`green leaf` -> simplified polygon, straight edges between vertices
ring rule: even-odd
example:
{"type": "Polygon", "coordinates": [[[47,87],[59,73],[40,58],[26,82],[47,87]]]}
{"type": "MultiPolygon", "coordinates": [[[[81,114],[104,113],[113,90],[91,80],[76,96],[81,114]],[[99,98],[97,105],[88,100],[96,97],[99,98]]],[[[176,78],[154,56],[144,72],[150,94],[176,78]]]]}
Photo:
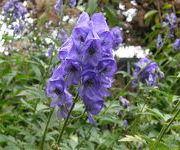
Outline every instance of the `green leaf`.
{"type": "Polygon", "coordinates": [[[117,21],[117,17],[116,10],[115,11],[114,6],[108,4],[104,6],[106,7],[105,8],[106,16],[108,20],[108,21],[112,27],[113,26],[117,25],[120,23],[117,21]]]}
{"type": "Polygon", "coordinates": [[[132,136],[130,135],[126,135],[126,137],[119,140],[119,142],[136,142],[145,143],[145,141],[141,136],[137,135],[132,136]]]}
{"type": "Polygon", "coordinates": [[[163,5],[163,9],[169,9],[173,7],[173,5],[168,3],[166,3],[163,5]]]}
{"type": "Polygon", "coordinates": [[[156,10],[152,10],[148,11],[144,16],[145,21],[146,20],[153,17],[158,11],[156,10]]]}
{"type": "Polygon", "coordinates": [[[97,4],[98,0],[88,0],[88,6],[87,11],[90,15],[94,13],[94,11],[95,13],[98,5],[97,4]]]}

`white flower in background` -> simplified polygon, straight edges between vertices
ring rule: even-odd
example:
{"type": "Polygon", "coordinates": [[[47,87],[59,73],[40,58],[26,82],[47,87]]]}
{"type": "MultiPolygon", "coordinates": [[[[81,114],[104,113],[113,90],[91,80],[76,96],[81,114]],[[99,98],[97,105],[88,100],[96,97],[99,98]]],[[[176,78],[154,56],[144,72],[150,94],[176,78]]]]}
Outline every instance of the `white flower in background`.
{"type": "Polygon", "coordinates": [[[80,10],[81,12],[85,11],[85,7],[83,6],[78,5],[76,8],[80,10]]]}
{"type": "Polygon", "coordinates": [[[24,7],[27,7],[27,1],[24,1],[23,4],[24,7]]]}
{"type": "Polygon", "coordinates": [[[119,58],[135,58],[133,57],[138,58],[143,58],[149,55],[149,49],[144,50],[141,46],[122,46],[124,45],[120,46],[118,50],[114,51],[114,55],[118,57],[119,58]]]}
{"type": "Polygon", "coordinates": [[[30,18],[26,18],[25,21],[30,24],[33,24],[34,23],[34,19],[30,18]]]}
{"type": "Polygon", "coordinates": [[[73,24],[75,24],[77,20],[77,18],[72,18],[70,19],[69,19],[68,23],[73,24]]]}
{"type": "Polygon", "coordinates": [[[119,3],[119,9],[124,10],[125,10],[125,5],[124,5],[121,3],[119,3]]]}
{"type": "Polygon", "coordinates": [[[9,55],[10,53],[7,51],[4,52],[5,55],[9,55]]]}
{"type": "Polygon", "coordinates": [[[63,17],[62,21],[65,22],[69,19],[69,15],[68,17],[67,15],[63,17]]]}
{"type": "Polygon", "coordinates": [[[135,17],[137,13],[137,9],[135,8],[132,8],[128,9],[128,10],[123,12],[122,14],[125,16],[126,16],[126,20],[127,22],[131,22],[133,19],[133,17],[135,17]]]}
{"type": "Polygon", "coordinates": [[[3,40],[1,36],[0,39],[0,51],[1,53],[5,51],[5,47],[3,46],[5,41],[4,42],[4,38],[3,40]]]}
{"type": "Polygon", "coordinates": [[[46,38],[44,39],[47,44],[51,44],[54,43],[50,38],[46,38]]]}
{"type": "Polygon", "coordinates": [[[53,30],[52,32],[52,36],[55,40],[58,34],[58,30],[53,30]]]}
{"type": "Polygon", "coordinates": [[[137,2],[134,0],[132,0],[131,3],[132,5],[137,6],[137,2]]]}

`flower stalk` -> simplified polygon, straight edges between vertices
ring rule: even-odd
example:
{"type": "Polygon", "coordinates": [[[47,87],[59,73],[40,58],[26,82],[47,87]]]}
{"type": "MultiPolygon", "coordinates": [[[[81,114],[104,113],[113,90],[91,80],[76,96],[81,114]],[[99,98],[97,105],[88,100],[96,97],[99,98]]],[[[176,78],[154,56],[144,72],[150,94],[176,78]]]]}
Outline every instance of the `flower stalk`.
{"type": "Polygon", "coordinates": [[[59,145],[63,134],[67,125],[69,119],[72,111],[77,101],[79,96],[78,97],[78,92],[77,94],[70,109],[68,113],[62,128],[60,131],[60,133],[58,137],[57,144],[58,145],[59,145]]]}
{"type": "Polygon", "coordinates": [[[40,146],[40,150],[43,150],[44,148],[44,144],[46,136],[47,131],[51,118],[54,111],[54,107],[50,112],[48,118],[45,129],[43,133],[42,140],[40,146]]]}
{"type": "MultiPolygon", "coordinates": [[[[160,142],[163,136],[166,132],[167,130],[173,122],[179,113],[180,111],[180,107],[176,113],[175,113],[173,117],[167,125],[166,127],[166,125],[162,128],[158,137],[157,141],[160,142]]],[[[176,109],[176,107],[177,109],[180,103],[180,101],[178,101],[178,102],[173,110],[173,113],[176,109]]]]}

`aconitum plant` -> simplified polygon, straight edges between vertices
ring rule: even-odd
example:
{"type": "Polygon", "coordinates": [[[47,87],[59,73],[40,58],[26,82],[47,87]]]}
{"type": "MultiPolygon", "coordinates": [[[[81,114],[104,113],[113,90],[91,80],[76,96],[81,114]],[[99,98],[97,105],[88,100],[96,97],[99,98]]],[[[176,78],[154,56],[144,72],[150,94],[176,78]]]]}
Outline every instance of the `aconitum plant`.
{"type": "Polygon", "coordinates": [[[175,32],[175,30],[177,27],[178,26],[177,17],[175,13],[171,13],[171,15],[167,14],[165,14],[165,22],[164,20],[163,25],[169,27],[169,36],[170,38],[174,38],[175,32]]]}
{"type": "MultiPolygon", "coordinates": [[[[63,6],[64,8],[63,4],[64,6],[63,0],[57,0],[55,6],[54,4],[54,9],[55,9],[57,14],[61,14],[63,10],[63,6]]],[[[76,6],[76,0],[69,0],[69,5],[72,9],[73,8],[76,6]]],[[[65,2],[66,2],[66,1],[65,0],[65,2]]]]}
{"type": "Polygon", "coordinates": [[[13,29],[15,34],[18,34],[24,29],[25,23],[23,20],[25,19],[25,16],[27,13],[28,12],[26,8],[25,9],[19,0],[10,0],[6,2],[3,7],[3,13],[6,17],[10,17],[11,21],[10,19],[11,22],[10,22],[12,25],[12,29],[13,29]]]}
{"type": "Polygon", "coordinates": [[[12,16],[14,20],[19,19],[24,19],[26,14],[27,14],[27,9],[23,7],[19,0],[10,0],[6,2],[3,7],[3,14],[7,16],[8,15],[12,15],[12,16]]]}
{"type": "Polygon", "coordinates": [[[131,82],[135,85],[140,81],[147,84],[148,86],[155,87],[157,84],[157,80],[158,78],[162,78],[164,77],[164,73],[160,71],[160,70],[157,63],[155,62],[153,62],[147,58],[143,58],[139,60],[136,64],[136,66],[133,74],[134,78],[135,79],[131,82]]]}
{"type": "Polygon", "coordinates": [[[95,121],[92,117],[92,115],[96,115],[100,113],[104,105],[104,97],[110,95],[108,88],[112,87],[113,76],[116,71],[116,63],[112,53],[113,41],[112,35],[109,29],[104,16],[102,13],[96,13],[90,17],[87,13],[83,12],[80,16],[75,27],[74,28],[70,37],[66,41],[60,48],[58,54],[61,64],[53,71],[53,75],[49,80],[47,86],[46,85],[47,96],[53,98],[51,103],[51,107],[59,106],[59,112],[60,116],[64,118],[67,116],[67,111],[71,109],[72,103],[72,97],[68,90],[71,85],[78,85],[78,94],[83,101],[86,110],[88,114],[88,118],[90,123],[94,125],[95,121]]]}

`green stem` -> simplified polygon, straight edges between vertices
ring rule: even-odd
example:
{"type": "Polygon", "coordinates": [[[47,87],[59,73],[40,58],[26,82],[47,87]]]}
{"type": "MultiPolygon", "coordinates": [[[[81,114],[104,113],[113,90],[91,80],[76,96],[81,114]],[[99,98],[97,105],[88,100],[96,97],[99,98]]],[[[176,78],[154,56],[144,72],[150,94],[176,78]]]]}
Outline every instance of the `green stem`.
{"type": "Polygon", "coordinates": [[[44,148],[44,144],[47,131],[50,121],[52,115],[54,111],[54,107],[50,112],[48,118],[45,129],[43,134],[42,139],[40,146],[40,150],[43,150],[44,148]]]}
{"type": "Polygon", "coordinates": [[[61,139],[64,131],[67,125],[69,119],[72,111],[77,101],[78,97],[78,92],[77,94],[70,109],[68,113],[64,123],[61,131],[60,132],[57,142],[57,145],[59,145],[61,139]]]}
{"type": "MultiPolygon", "coordinates": [[[[161,130],[157,140],[159,141],[157,142],[160,142],[163,136],[166,132],[167,130],[175,119],[179,113],[180,112],[180,108],[174,115],[173,117],[167,125],[168,126],[164,126],[161,130]]],[[[178,101],[178,102],[174,109],[173,108],[173,113],[177,107],[178,109],[178,107],[180,103],[180,101],[178,101]]]]}
{"type": "Polygon", "coordinates": [[[157,1],[158,11],[161,24],[162,22],[162,17],[161,10],[160,1],[159,0],[155,0],[157,1]]]}

